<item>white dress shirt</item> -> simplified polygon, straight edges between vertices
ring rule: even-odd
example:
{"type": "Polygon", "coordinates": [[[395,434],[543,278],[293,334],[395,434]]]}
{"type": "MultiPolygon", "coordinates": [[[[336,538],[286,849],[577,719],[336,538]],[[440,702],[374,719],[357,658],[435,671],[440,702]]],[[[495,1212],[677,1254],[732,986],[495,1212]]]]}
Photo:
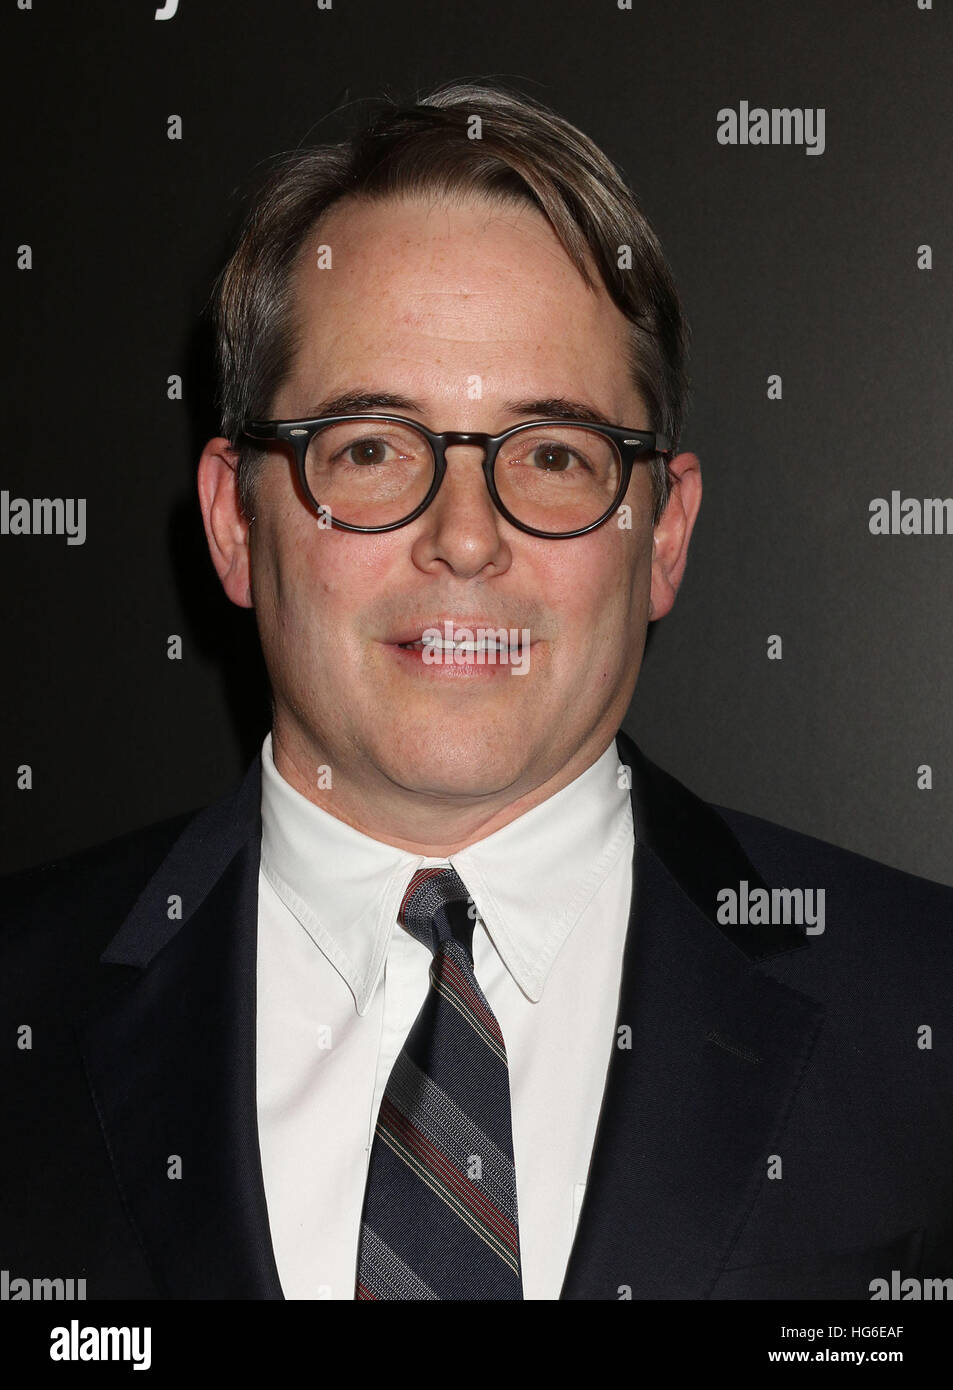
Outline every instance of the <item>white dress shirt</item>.
{"type": "Polygon", "coordinates": [[[279,1278],[286,1299],[353,1299],[366,1174],[377,1114],[389,1073],[427,993],[431,952],[396,923],[400,901],[416,869],[449,862],[465,883],[478,912],[472,944],[476,976],[500,1025],[508,1053],[523,1288],[525,1299],[558,1299],[570,1253],[615,1034],[622,956],[630,906],[633,829],[629,792],[620,783],[616,742],[572,783],[499,830],[446,859],[425,858],[372,839],[315,805],[288,784],[274,766],[270,732],[262,745],[262,843],[258,910],[257,1107],[265,1194],[279,1278]]]}

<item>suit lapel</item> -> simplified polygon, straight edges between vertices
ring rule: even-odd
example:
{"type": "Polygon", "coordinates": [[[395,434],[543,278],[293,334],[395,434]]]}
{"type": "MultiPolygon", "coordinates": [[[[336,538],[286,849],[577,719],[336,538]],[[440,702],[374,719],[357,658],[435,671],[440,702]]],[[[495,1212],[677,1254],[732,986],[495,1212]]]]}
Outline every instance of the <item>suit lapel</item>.
{"type": "Polygon", "coordinates": [[[610,1064],[584,1202],[561,1296],[565,1299],[707,1298],[766,1176],[767,1164],[814,1044],[823,1011],[815,1001],[780,984],[758,968],[757,962],[808,945],[799,928],[788,926],[727,927],[716,922],[717,891],[746,879],[751,888],[766,886],[718,814],[645,758],[623,732],[617,739],[621,761],[631,767],[636,840],[633,863],[633,890],[616,1028],[631,1028],[631,1047],[617,1046],[610,1064]]]}
{"type": "Polygon", "coordinates": [[[260,758],[256,758],[237,794],[205,810],[192,820],[152,879],[101,959],[111,997],[81,1031],[80,1046],[123,1200],[163,1296],[174,1298],[282,1298],[270,1237],[258,1142],[256,1092],[257,893],[260,849],[260,758]],[[170,900],[181,899],[181,917],[169,916],[170,900]]]}

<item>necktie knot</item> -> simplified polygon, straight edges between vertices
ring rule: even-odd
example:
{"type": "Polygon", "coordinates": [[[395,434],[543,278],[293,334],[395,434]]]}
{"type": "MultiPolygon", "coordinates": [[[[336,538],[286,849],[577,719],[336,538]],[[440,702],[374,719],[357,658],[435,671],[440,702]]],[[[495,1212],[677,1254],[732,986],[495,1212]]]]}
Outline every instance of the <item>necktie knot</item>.
{"type": "Polygon", "coordinates": [[[401,902],[397,920],[407,931],[436,955],[451,939],[460,944],[472,961],[472,939],[476,914],[470,911],[472,901],[462,880],[452,867],[442,868],[432,867],[418,870],[413,876],[401,902]]]}

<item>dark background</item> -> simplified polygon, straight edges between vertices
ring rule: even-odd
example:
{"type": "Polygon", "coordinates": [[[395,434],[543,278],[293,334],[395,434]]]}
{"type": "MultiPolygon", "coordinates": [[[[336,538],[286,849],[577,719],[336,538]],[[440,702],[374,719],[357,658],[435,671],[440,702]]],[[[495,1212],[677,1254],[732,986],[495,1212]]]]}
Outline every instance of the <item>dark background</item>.
{"type": "Polygon", "coordinates": [[[705,0],[651,0],[620,11],[615,1],[334,0],[329,11],[308,0],[182,0],[172,21],[155,22],[155,2],[5,1],[2,19],[4,86],[12,102],[3,167],[5,340],[1,485],[13,495],[87,498],[87,544],[68,547],[64,536],[0,536],[6,667],[0,753],[4,871],[52,858],[216,798],[234,786],[269,725],[252,615],[227,603],[207,555],[193,479],[202,443],[216,432],[207,297],[268,156],[346,133],[337,106],[389,92],[408,99],[452,78],[499,78],[549,104],[593,137],[626,172],[667,252],[693,329],[693,402],[681,445],[700,454],[706,491],[684,585],[674,612],[656,626],[627,726],[646,752],[708,800],[747,810],[928,877],[953,884],[951,536],[871,536],[867,512],[873,496],[946,496],[951,485],[951,165],[953,30],[949,4],[921,12],[915,0],[705,0]],[[809,156],[801,146],[719,146],[716,113],[745,99],[752,106],[826,108],[826,152],[809,156]],[[933,766],[934,790],[916,790],[918,764],[933,766]],[[183,636],[184,660],[166,659],[168,634],[183,636]],[[19,764],[33,766],[33,791],[15,789],[19,764]],[[16,270],[16,247],[32,245],[34,269],[16,270]],[[767,636],[782,635],[783,661],[766,659],[767,636]],[[767,400],[767,377],[782,374],[783,401],[767,400]],[[167,376],[183,377],[184,400],[167,400],[167,376]],[[917,270],[917,246],[933,247],[934,269],[917,270]],[[183,140],[166,138],[168,115],[183,117],[183,140]]]}

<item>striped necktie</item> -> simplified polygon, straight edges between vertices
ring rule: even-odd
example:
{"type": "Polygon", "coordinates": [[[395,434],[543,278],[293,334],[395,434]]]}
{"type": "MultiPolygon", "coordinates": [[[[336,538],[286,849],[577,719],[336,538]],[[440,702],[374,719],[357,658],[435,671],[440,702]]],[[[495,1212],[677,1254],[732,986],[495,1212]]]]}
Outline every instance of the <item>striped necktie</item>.
{"type": "Polygon", "coordinates": [[[371,1150],[359,1247],[356,1298],[360,1300],[522,1300],[517,1204],[506,1049],[498,1023],[474,976],[472,949],[475,909],[462,881],[452,868],[425,868],[414,874],[402,901],[398,921],[433,952],[427,996],[394,1065],[384,1092],[371,1150]]]}

